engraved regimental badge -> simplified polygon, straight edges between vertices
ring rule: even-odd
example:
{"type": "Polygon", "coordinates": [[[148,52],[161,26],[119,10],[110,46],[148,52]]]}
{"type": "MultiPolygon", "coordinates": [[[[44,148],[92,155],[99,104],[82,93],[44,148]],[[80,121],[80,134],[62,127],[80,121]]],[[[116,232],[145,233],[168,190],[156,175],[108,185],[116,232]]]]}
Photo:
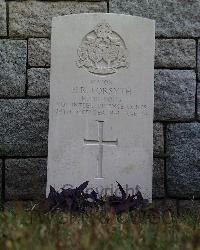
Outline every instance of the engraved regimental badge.
{"type": "Polygon", "coordinates": [[[99,23],[92,31],[85,35],[77,51],[79,59],[76,65],[80,68],[84,67],[90,72],[95,74],[104,75],[116,73],[120,68],[128,68],[128,54],[127,49],[125,43],[121,37],[117,33],[113,31],[110,25],[106,23],[99,23]]]}

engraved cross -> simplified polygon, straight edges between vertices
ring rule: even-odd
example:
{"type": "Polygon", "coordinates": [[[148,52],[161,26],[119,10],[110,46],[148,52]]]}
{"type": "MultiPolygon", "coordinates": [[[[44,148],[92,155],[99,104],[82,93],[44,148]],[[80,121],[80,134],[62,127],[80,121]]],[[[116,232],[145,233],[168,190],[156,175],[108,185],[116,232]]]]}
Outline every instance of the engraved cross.
{"type": "Polygon", "coordinates": [[[104,121],[97,121],[98,123],[98,139],[96,140],[92,140],[84,139],[84,144],[89,145],[94,145],[99,147],[99,150],[97,160],[97,177],[96,175],[95,179],[102,179],[104,178],[102,172],[103,154],[103,146],[117,146],[118,144],[118,139],[117,139],[113,141],[107,141],[103,139],[103,129],[104,121]]]}

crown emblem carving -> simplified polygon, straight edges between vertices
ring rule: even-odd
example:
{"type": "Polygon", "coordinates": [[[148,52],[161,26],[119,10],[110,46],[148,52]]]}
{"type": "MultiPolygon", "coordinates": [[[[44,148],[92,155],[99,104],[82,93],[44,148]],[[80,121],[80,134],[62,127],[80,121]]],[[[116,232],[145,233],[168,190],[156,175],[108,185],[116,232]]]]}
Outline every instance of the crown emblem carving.
{"type": "Polygon", "coordinates": [[[107,23],[99,23],[92,31],[85,35],[79,47],[77,52],[78,56],[77,66],[80,68],[85,68],[91,73],[100,75],[104,75],[116,73],[120,68],[128,68],[128,54],[126,46],[124,41],[117,33],[112,30],[111,26],[107,23]]]}

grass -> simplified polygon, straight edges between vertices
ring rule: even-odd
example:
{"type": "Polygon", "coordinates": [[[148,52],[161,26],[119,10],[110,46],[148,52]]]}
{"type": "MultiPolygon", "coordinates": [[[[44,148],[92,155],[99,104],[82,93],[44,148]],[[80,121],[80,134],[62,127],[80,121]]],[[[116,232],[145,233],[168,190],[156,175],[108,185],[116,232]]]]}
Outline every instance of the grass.
{"type": "Polygon", "coordinates": [[[97,249],[104,250],[119,250],[123,249],[130,250],[139,249],[149,250],[147,249],[158,250],[166,249],[175,250],[200,250],[200,219],[199,215],[184,215],[177,217],[168,212],[162,216],[157,213],[148,211],[137,213],[126,213],[121,216],[117,216],[111,213],[104,214],[100,212],[92,211],[89,215],[79,216],[71,215],[67,213],[41,214],[37,214],[25,211],[21,209],[12,210],[7,210],[0,213],[0,250],[12,249],[23,250],[68,250],[66,249],[79,250],[97,249]]]}

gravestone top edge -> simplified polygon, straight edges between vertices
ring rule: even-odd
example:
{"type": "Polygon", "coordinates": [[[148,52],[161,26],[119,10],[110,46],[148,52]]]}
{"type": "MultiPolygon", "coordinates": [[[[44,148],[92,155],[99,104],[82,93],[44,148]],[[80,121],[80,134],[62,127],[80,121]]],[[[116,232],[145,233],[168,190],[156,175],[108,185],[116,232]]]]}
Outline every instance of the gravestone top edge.
{"type": "Polygon", "coordinates": [[[148,18],[144,17],[136,16],[125,14],[109,13],[102,13],[98,12],[100,13],[82,13],[74,14],[70,14],[59,16],[57,16],[52,18],[52,23],[54,23],[56,21],[60,19],[71,18],[69,17],[84,16],[112,16],[128,18],[134,18],[142,21],[146,21],[151,23],[155,25],[155,22],[157,22],[153,19],[148,18]]]}

